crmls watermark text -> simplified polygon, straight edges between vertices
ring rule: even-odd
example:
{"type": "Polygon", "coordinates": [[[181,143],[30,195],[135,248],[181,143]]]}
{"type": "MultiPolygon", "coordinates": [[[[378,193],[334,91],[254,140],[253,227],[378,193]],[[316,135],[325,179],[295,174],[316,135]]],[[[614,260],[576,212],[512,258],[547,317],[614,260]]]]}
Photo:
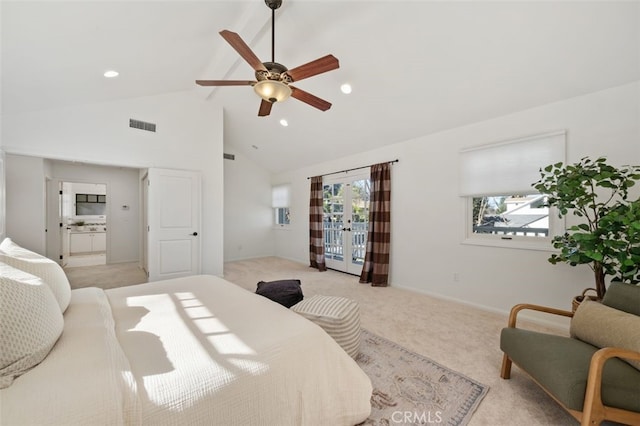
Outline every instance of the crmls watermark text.
{"type": "Polygon", "coordinates": [[[391,418],[392,422],[398,424],[435,424],[443,422],[442,414],[439,410],[434,412],[428,411],[419,412],[415,411],[396,411],[392,413],[391,418]]]}

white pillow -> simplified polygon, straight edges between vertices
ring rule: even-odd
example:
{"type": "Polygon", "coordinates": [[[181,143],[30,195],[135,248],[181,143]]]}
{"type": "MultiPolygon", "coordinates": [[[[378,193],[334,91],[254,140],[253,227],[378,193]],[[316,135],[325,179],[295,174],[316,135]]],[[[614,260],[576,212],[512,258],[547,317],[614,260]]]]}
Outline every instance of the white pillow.
{"type": "Polygon", "coordinates": [[[41,278],[51,289],[58,303],[62,314],[67,309],[71,295],[71,289],[68,279],[61,266],[53,260],[23,248],[14,243],[10,238],[6,238],[0,245],[0,261],[23,271],[41,278]]]}
{"type": "Polygon", "coordinates": [[[40,278],[0,262],[0,389],[8,387],[14,379],[40,363],[48,354],[62,333],[64,325],[63,317],[56,300],[50,289],[40,278]]]}

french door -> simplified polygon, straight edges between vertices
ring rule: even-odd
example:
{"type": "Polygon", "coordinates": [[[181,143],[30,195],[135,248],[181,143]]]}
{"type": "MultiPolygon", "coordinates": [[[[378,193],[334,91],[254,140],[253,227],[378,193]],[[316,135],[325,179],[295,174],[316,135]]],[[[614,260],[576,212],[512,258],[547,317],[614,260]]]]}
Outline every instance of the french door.
{"type": "Polygon", "coordinates": [[[327,267],[333,269],[357,275],[361,273],[366,252],[366,246],[369,216],[370,188],[369,171],[358,175],[344,176],[323,180],[323,203],[324,213],[323,218],[324,230],[325,259],[327,267]]]}

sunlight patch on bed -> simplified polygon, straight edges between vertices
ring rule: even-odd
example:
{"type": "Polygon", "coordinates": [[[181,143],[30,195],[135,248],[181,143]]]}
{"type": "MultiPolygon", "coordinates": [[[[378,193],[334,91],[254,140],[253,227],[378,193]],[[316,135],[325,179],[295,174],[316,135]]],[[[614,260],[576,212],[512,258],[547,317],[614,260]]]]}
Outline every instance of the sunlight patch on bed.
{"type": "MultiPolygon", "coordinates": [[[[192,293],[188,292],[182,293],[175,293],[175,297],[179,300],[187,316],[193,320],[193,323],[201,334],[206,336],[207,340],[216,351],[222,355],[254,355],[257,353],[240,338],[234,334],[231,334],[229,328],[221,321],[192,293]]],[[[248,371],[254,372],[258,370],[251,364],[248,371]]],[[[244,369],[248,366],[240,362],[239,367],[244,369]]]]}
{"type": "Polygon", "coordinates": [[[221,321],[216,318],[200,318],[193,321],[196,326],[201,333],[206,335],[215,334],[228,333],[229,330],[221,321]]]}
{"type": "Polygon", "coordinates": [[[214,316],[206,307],[202,306],[194,306],[190,307],[184,308],[184,312],[188,315],[188,317],[195,320],[205,318],[211,318],[214,316]]]}
{"type": "Polygon", "coordinates": [[[228,333],[226,334],[209,336],[208,340],[211,344],[220,354],[231,355],[255,355],[255,351],[234,334],[228,333]]]}
{"type": "Polygon", "coordinates": [[[150,368],[144,376],[144,386],[147,390],[154,389],[162,382],[172,382],[188,372],[195,372],[202,368],[215,372],[216,376],[221,378],[220,383],[207,385],[214,389],[234,380],[241,374],[261,375],[270,369],[269,364],[256,359],[257,352],[244,341],[242,337],[232,332],[229,327],[216,315],[215,308],[208,306],[192,292],[174,292],[150,296],[130,297],[126,302],[130,306],[144,307],[147,312],[135,327],[135,331],[142,331],[157,336],[166,355],[165,362],[171,368],[150,368]],[[167,316],[177,320],[168,328],[167,316]]]}
{"type": "Polygon", "coordinates": [[[252,375],[258,375],[266,373],[269,369],[269,364],[255,360],[244,359],[238,358],[229,358],[228,362],[233,365],[237,368],[252,375]]]}

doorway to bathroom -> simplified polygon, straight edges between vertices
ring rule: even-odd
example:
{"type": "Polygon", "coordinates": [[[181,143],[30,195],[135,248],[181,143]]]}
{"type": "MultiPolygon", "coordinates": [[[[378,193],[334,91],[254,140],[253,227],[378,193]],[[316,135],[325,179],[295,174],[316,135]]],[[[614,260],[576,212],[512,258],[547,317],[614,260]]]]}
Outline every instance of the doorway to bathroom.
{"type": "Polygon", "coordinates": [[[62,259],[62,267],[68,267],[102,265],[106,264],[107,236],[107,185],[102,183],[73,182],[61,181],[59,194],[60,222],[60,235],[62,259]]]}

